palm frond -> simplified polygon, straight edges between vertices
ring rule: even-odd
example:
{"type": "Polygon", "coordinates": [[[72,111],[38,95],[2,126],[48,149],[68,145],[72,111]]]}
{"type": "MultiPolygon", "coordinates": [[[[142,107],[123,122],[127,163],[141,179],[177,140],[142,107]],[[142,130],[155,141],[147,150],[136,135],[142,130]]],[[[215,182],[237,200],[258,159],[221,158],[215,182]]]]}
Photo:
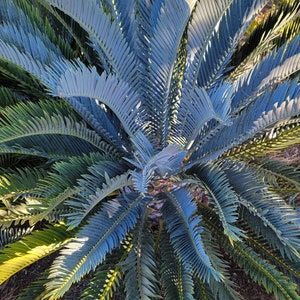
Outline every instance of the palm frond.
{"type": "Polygon", "coordinates": [[[114,119],[114,115],[104,105],[99,103],[93,99],[76,97],[77,98],[68,98],[67,101],[70,105],[87,123],[90,127],[94,130],[106,141],[111,144],[117,149],[121,152],[127,152],[129,148],[127,144],[125,134],[122,134],[122,131],[120,131],[121,124],[114,119]]]}
{"type": "Polygon", "coordinates": [[[83,227],[61,253],[61,256],[56,259],[51,268],[49,277],[52,279],[47,285],[48,292],[47,297],[56,299],[60,297],[70,288],[71,284],[81,279],[86,274],[101,263],[107,254],[117,247],[124,238],[127,233],[135,226],[137,219],[142,213],[141,203],[144,199],[133,193],[129,195],[123,194],[116,198],[105,203],[101,211],[97,213],[89,219],[89,223],[83,227]]]}
{"type": "Polygon", "coordinates": [[[259,63],[254,66],[251,71],[247,72],[236,81],[237,90],[232,101],[232,107],[238,109],[253,101],[259,94],[268,91],[273,87],[277,87],[278,83],[279,83],[299,70],[298,48],[299,50],[300,37],[296,36],[289,44],[285,44],[277,50],[273,50],[270,54],[259,63]],[[274,80],[269,76],[269,81],[264,79],[271,73],[275,76],[276,80],[274,80]],[[285,61],[291,62],[286,64],[285,61]],[[262,84],[263,79],[264,83],[262,84]]]}
{"type": "Polygon", "coordinates": [[[220,275],[213,267],[206,253],[201,240],[201,228],[199,224],[200,216],[194,215],[196,211],[196,206],[187,190],[183,188],[176,191],[168,193],[165,193],[167,200],[163,207],[163,217],[166,224],[166,228],[170,235],[171,242],[174,248],[175,253],[176,253],[185,267],[190,268],[199,278],[208,283],[212,275],[216,280],[220,280],[220,275]],[[190,245],[187,249],[186,245],[190,245]]]}
{"type": "Polygon", "coordinates": [[[98,150],[115,155],[116,153],[116,149],[109,146],[106,142],[102,140],[100,136],[88,128],[84,122],[78,122],[75,117],[71,115],[67,117],[58,112],[53,113],[48,112],[38,105],[33,103],[25,105],[21,103],[12,108],[8,108],[2,112],[5,116],[7,120],[2,120],[1,122],[2,128],[0,136],[0,143],[6,145],[19,143],[24,149],[28,145],[31,137],[31,148],[34,146],[46,152],[50,151],[52,155],[55,153],[55,148],[61,148],[62,143],[66,143],[66,151],[69,147],[70,155],[76,149],[83,151],[83,147],[81,143],[87,143],[91,145],[90,152],[94,147],[94,151],[98,150]],[[51,142],[50,136],[48,141],[53,143],[45,147],[45,135],[52,135],[52,140],[51,142]],[[24,143],[24,138],[27,138],[27,143],[22,145],[22,138],[24,143]],[[78,139],[76,140],[72,139],[73,137],[78,139]],[[34,112],[39,115],[35,116],[34,112]],[[79,139],[82,140],[79,144],[79,139]],[[53,152],[51,152],[51,147],[53,152]]]}
{"type": "Polygon", "coordinates": [[[266,129],[260,136],[256,136],[253,138],[242,144],[230,149],[223,154],[223,157],[228,157],[240,160],[250,160],[254,158],[259,158],[272,153],[276,152],[280,150],[288,147],[300,142],[299,135],[299,126],[300,122],[299,118],[295,117],[276,124],[270,129],[266,129]]]}
{"type": "Polygon", "coordinates": [[[233,251],[233,249],[229,250],[227,244],[225,247],[231,254],[240,266],[242,266],[245,270],[251,277],[255,281],[264,286],[267,292],[274,294],[281,299],[289,299],[291,300],[296,299],[299,297],[296,291],[296,284],[291,283],[289,279],[282,273],[278,271],[275,267],[271,265],[266,261],[262,259],[250,248],[239,242],[233,251]]]}
{"type": "Polygon", "coordinates": [[[33,227],[25,227],[27,228],[21,227],[12,227],[10,228],[1,229],[0,232],[0,250],[2,250],[6,245],[11,244],[19,240],[24,236],[30,234],[33,229],[33,227]]]}
{"type": "Polygon", "coordinates": [[[299,32],[299,22],[297,18],[299,19],[299,4],[294,1],[289,1],[285,4],[283,0],[273,5],[272,9],[268,11],[266,15],[262,21],[254,20],[249,29],[251,32],[247,35],[246,39],[240,47],[235,52],[232,59],[232,64],[235,69],[230,75],[231,79],[245,72],[245,69],[251,68],[252,62],[258,62],[275,48],[277,48],[281,46],[289,40],[293,39],[299,32]],[[252,30],[253,26],[257,26],[252,30]]]}
{"type": "MultiPolygon", "coordinates": [[[[126,173],[110,178],[107,173],[104,173],[105,180],[103,183],[101,188],[98,187],[93,194],[84,191],[80,192],[78,196],[74,197],[67,201],[66,205],[76,208],[76,211],[70,214],[66,215],[69,228],[73,228],[78,226],[101,202],[104,199],[112,194],[117,193],[118,195],[124,187],[132,185],[132,181],[129,177],[129,173],[127,171],[126,173]]],[[[83,189],[83,185],[79,186],[83,189]]]]}
{"type": "Polygon", "coordinates": [[[70,239],[70,238],[74,233],[70,231],[70,232],[65,231],[65,226],[61,225],[55,226],[50,226],[42,231],[35,231],[21,240],[2,250],[1,249],[0,268],[1,272],[0,279],[1,284],[14,274],[36,261],[62,248],[70,239]]]}
{"type": "Polygon", "coordinates": [[[264,159],[260,160],[252,161],[251,165],[255,166],[258,170],[258,175],[266,182],[273,186],[282,186],[282,181],[287,184],[293,185],[298,190],[300,190],[300,170],[294,167],[291,167],[288,163],[280,161],[273,159],[264,159]]]}
{"type": "Polygon", "coordinates": [[[257,134],[283,120],[290,117],[297,116],[300,111],[300,88],[296,80],[290,83],[286,82],[281,84],[273,91],[271,91],[257,98],[254,103],[243,111],[241,115],[235,118],[231,126],[224,127],[205,145],[199,150],[192,155],[192,160],[202,153],[204,162],[217,157],[229,149],[238,145],[253,137],[257,134]],[[282,101],[277,101],[279,96],[282,101]],[[222,142],[226,140],[226,145],[222,142]]]}
{"type": "Polygon", "coordinates": [[[128,256],[128,253],[132,248],[131,238],[128,238],[122,245],[121,249],[116,249],[110,254],[106,256],[105,262],[96,268],[93,278],[89,283],[89,285],[83,293],[82,298],[84,300],[102,299],[104,300],[113,299],[114,294],[119,290],[121,282],[123,281],[123,274],[122,265],[128,256]]]}

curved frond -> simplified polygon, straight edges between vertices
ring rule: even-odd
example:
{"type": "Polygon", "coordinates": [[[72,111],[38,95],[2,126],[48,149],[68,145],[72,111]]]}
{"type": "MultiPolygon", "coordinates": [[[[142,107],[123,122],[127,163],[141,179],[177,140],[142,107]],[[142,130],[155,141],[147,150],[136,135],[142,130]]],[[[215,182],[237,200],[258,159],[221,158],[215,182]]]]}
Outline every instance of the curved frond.
{"type": "Polygon", "coordinates": [[[149,53],[149,80],[145,83],[149,85],[148,89],[150,96],[147,113],[149,114],[151,123],[156,133],[159,137],[162,147],[166,147],[169,131],[170,111],[169,96],[172,77],[174,70],[177,53],[183,33],[190,16],[191,11],[196,1],[186,1],[181,0],[177,1],[164,1],[158,15],[158,19],[155,25],[153,35],[151,41],[151,47],[149,53]]]}
{"type": "Polygon", "coordinates": [[[137,228],[133,231],[132,242],[131,240],[132,246],[127,258],[122,265],[122,269],[126,272],[124,281],[125,279],[126,300],[135,299],[148,300],[156,298],[159,294],[158,283],[156,276],[156,271],[157,267],[154,255],[154,244],[153,233],[149,230],[147,222],[148,213],[146,214],[138,221],[137,228]]]}
{"type": "MultiPolygon", "coordinates": [[[[39,138],[32,140],[31,148],[34,146],[46,152],[49,151],[50,146],[45,147],[45,135],[52,135],[52,147],[59,144],[63,144],[66,136],[77,138],[97,149],[105,153],[109,153],[114,157],[116,154],[116,150],[102,140],[100,136],[93,131],[89,129],[85,123],[81,121],[77,121],[75,117],[71,115],[69,117],[65,116],[58,112],[48,112],[38,105],[33,103],[29,104],[19,104],[12,109],[10,108],[2,112],[5,114],[6,120],[1,120],[0,144],[18,143],[22,144],[22,139],[27,138],[27,142],[36,136],[40,136],[39,138]],[[35,116],[33,112],[39,113],[40,116],[35,116]],[[35,146],[33,142],[37,143],[35,146]],[[32,111],[30,112],[29,106],[32,111]],[[65,136],[64,139],[61,135],[65,136]]],[[[80,149],[80,143],[75,143],[75,140],[68,139],[70,151],[71,154],[75,148],[80,149]]]]}
{"type": "Polygon", "coordinates": [[[101,102],[108,106],[117,116],[123,125],[125,130],[130,136],[133,136],[141,127],[137,125],[142,123],[141,116],[142,118],[141,112],[139,109],[140,106],[138,94],[135,93],[126,82],[118,80],[115,76],[107,76],[106,72],[100,76],[95,68],[89,69],[82,64],[77,67],[69,65],[65,73],[61,75],[58,82],[53,85],[52,90],[53,95],[66,98],[79,97],[86,97],[93,98],[97,101],[101,102]]]}
{"type": "Polygon", "coordinates": [[[57,299],[63,295],[70,287],[75,282],[79,280],[86,274],[101,263],[107,254],[117,247],[124,238],[127,233],[135,226],[137,219],[142,213],[141,202],[146,200],[134,194],[127,195],[123,194],[116,198],[105,203],[100,211],[89,219],[89,223],[82,228],[77,234],[76,238],[71,241],[61,253],[61,256],[56,259],[51,268],[49,278],[53,279],[47,285],[48,295],[49,299],[57,299]]]}
{"type": "Polygon", "coordinates": [[[6,245],[11,244],[19,240],[24,236],[30,234],[33,229],[33,227],[28,227],[24,228],[20,227],[12,227],[10,228],[0,229],[0,250],[2,250],[6,245]]]}
{"type": "Polygon", "coordinates": [[[113,296],[120,287],[120,285],[123,280],[123,274],[122,265],[127,258],[128,254],[132,247],[131,239],[129,237],[122,245],[121,249],[115,249],[111,254],[107,255],[106,259],[101,265],[97,267],[93,276],[93,279],[89,282],[89,286],[84,290],[82,297],[83,300],[92,300],[97,299],[106,300],[113,299],[113,296]]]}
{"type": "Polygon", "coordinates": [[[194,300],[193,293],[194,284],[193,280],[192,275],[189,271],[180,261],[178,257],[174,252],[174,249],[171,243],[170,238],[167,232],[163,232],[161,240],[162,262],[161,270],[162,274],[161,276],[162,286],[164,290],[164,295],[166,300],[171,300],[175,299],[182,300],[194,300]]]}
{"type": "Polygon", "coordinates": [[[238,213],[237,209],[239,205],[239,201],[238,197],[233,190],[225,173],[221,170],[216,167],[212,167],[208,166],[201,166],[197,168],[197,173],[196,173],[200,180],[199,185],[205,189],[208,193],[208,195],[211,199],[214,209],[217,213],[224,229],[224,233],[232,242],[238,240],[245,235],[243,233],[235,224],[238,218],[238,213]]]}
{"type": "Polygon", "coordinates": [[[42,258],[62,248],[70,239],[74,233],[70,231],[68,232],[66,231],[66,227],[62,225],[58,225],[49,227],[41,231],[35,231],[21,240],[9,246],[1,251],[0,262],[0,284],[7,280],[11,276],[29,265],[42,258]]]}
{"type": "Polygon", "coordinates": [[[195,274],[204,281],[209,282],[211,275],[217,280],[220,280],[220,275],[213,267],[206,253],[201,240],[201,228],[199,224],[200,220],[199,216],[195,215],[197,209],[195,203],[193,202],[188,190],[182,188],[173,192],[165,193],[167,200],[163,207],[163,217],[166,224],[166,228],[170,235],[170,239],[176,253],[184,266],[192,269],[195,274]]]}
{"type": "Polygon", "coordinates": [[[272,159],[264,159],[260,160],[252,161],[251,164],[257,168],[258,175],[266,182],[273,186],[277,186],[281,185],[282,181],[285,183],[293,185],[296,189],[300,191],[300,170],[296,168],[291,166],[287,163],[280,161],[272,159]]]}
{"type": "Polygon", "coordinates": [[[300,217],[298,213],[280,197],[274,193],[270,192],[264,184],[256,177],[254,172],[244,164],[238,163],[240,164],[235,163],[235,167],[231,166],[232,169],[227,168],[226,171],[230,183],[235,192],[239,195],[241,205],[245,206],[250,212],[262,220],[262,222],[272,230],[273,230],[277,237],[285,247],[288,247],[295,256],[300,257],[300,236],[299,231],[300,217]]]}
{"type": "Polygon", "coordinates": [[[227,243],[225,247],[238,264],[243,267],[246,272],[253,278],[253,280],[264,286],[267,292],[274,294],[281,299],[298,299],[299,297],[296,291],[296,284],[291,283],[289,279],[282,273],[278,271],[275,267],[271,265],[266,261],[262,259],[250,248],[239,242],[235,247],[235,249],[229,248],[227,243]]]}
{"type": "Polygon", "coordinates": [[[131,84],[133,84],[135,80],[135,73],[137,70],[137,64],[134,56],[130,49],[124,36],[118,25],[113,21],[112,21],[110,16],[105,13],[100,1],[92,0],[80,0],[76,1],[76,5],[73,1],[65,0],[47,0],[45,1],[61,10],[65,13],[71,15],[73,19],[79,23],[90,35],[92,42],[96,42],[107,58],[109,64],[122,80],[131,84]]]}
{"type": "Polygon", "coordinates": [[[297,116],[300,112],[300,88],[296,80],[293,82],[286,82],[279,85],[274,91],[270,91],[256,99],[252,105],[244,109],[240,115],[233,120],[231,126],[223,127],[209,142],[191,156],[193,161],[199,155],[205,156],[201,160],[208,161],[217,157],[229,149],[241,144],[269,127],[273,126],[287,118],[297,116]]]}
{"type": "Polygon", "coordinates": [[[104,173],[105,180],[100,189],[99,186],[93,194],[87,193],[84,190],[83,184],[79,186],[82,191],[79,195],[74,197],[67,201],[66,205],[76,208],[76,211],[70,214],[66,215],[68,220],[68,224],[69,228],[73,228],[78,226],[93,210],[104,199],[110,195],[112,195],[115,193],[119,194],[124,187],[132,185],[133,181],[129,178],[129,174],[127,171],[126,173],[110,178],[107,173],[104,173]]]}
{"type": "Polygon", "coordinates": [[[217,80],[224,70],[239,40],[246,30],[251,21],[267,1],[239,1],[235,0],[219,1],[208,1],[198,1],[194,12],[193,13],[191,22],[188,28],[188,49],[187,68],[185,78],[187,82],[187,89],[194,89],[197,84],[202,87],[207,87],[217,80]]]}

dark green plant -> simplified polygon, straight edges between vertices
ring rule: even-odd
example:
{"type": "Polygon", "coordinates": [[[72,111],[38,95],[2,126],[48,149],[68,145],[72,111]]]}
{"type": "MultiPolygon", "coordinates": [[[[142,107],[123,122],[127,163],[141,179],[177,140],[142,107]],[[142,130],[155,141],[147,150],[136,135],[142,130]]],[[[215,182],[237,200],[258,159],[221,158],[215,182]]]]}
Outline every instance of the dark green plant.
{"type": "MultiPolygon", "coordinates": [[[[91,272],[93,276],[81,299],[112,299],[115,293],[122,299],[240,299],[230,278],[228,257],[268,291],[281,299],[299,299],[296,289],[299,283],[300,243],[300,214],[293,197],[300,191],[300,170],[283,162],[270,158],[269,154],[300,142],[300,88],[299,81],[300,57],[300,37],[297,27],[284,32],[282,47],[275,47],[277,35],[262,35],[259,43],[248,51],[242,46],[248,27],[267,2],[260,0],[113,0],[1,0],[0,5],[0,68],[1,80],[0,99],[1,107],[0,130],[0,223],[1,229],[0,282],[4,282],[23,268],[52,253],[59,251],[51,267],[34,283],[20,295],[20,299],[57,299],[63,296],[73,284],[91,272]]],[[[294,22],[299,14],[299,5],[295,4],[291,10],[283,9],[282,21],[294,22]]]]}

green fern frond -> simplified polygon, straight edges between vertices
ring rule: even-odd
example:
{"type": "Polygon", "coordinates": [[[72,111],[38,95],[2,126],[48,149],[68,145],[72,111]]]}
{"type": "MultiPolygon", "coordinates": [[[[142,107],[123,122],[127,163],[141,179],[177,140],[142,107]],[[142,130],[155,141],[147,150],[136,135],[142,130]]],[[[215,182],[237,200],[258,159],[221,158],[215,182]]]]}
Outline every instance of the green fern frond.
{"type": "Polygon", "coordinates": [[[74,233],[70,231],[68,233],[64,225],[58,225],[49,227],[41,231],[35,231],[21,240],[2,250],[1,249],[0,266],[0,284],[7,280],[11,276],[29,265],[42,258],[62,248],[70,239],[74,233]]]}

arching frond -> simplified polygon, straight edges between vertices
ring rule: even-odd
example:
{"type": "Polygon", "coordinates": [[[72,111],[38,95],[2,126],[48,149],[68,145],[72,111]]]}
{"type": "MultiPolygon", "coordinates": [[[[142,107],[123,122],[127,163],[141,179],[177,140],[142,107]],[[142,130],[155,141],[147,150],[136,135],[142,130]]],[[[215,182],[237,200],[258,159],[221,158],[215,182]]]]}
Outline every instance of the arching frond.
{"type": "Polygon", "coordinates": [[[292,167],[288,164],[284,162],[272,159],[264,159],[260,160],[252,161],[251,164],[257,168],[258,175],[266,182],[273,186],[277,186],[281,185],[282,181],[285,183],[293,185],[296,189],[300,190],[300,170],[294,167],[292,167]]]}
{"type": "Polygon", "coordinates": [[[71,241],[61,253],[61,256],[57,258],[51,268],[49,277],[52,279],[47,285],[48,294],[46,295],[51,299],[56,299],[60,297],[70,288],[71,284],[81,279],[86,274],[101,263],[107,254],[117,247],[124,238],[127,233],[135,226],[137,219],[142,214],[141,205],[143,198],[133,194],[127,195],[123,194],[113,200],[106,202],[101,210],[89,219],[89,223],[82,228],[77,234],[76,238],[71,241]]]}
{"type": "Polygon", "coordinates": [[[246,165],[236,163],[236,167],[234,167],[234,174],[232,169],[227,169],[226,171],[230,183],[235,191],[240,197],[240,203],[244,206],[253,214],[262,220],[262,222],[272,230],[273,230],[277,237],[285,247],[288,247],[295,255],[299,257],[300,243],[299,227],[300,221],[299,214],[279,196],[269,191],[246,165]],[[284,212],[284,219],[278,212],[284,212]]]}
{"type": "Polygon", "coordinates": [[[197,84],[202,87],[208,87],[221,76],[232,53],[239,40],[246,30],[251,21],[267,1],[235,1],[201,1],[197,3],[188,31],[188,60],[186,74],[185,76],[187,83],[186,89],[192,88],[193,90],[197,84]]]}
{"type": "Polygon", "coordinates": [[[170,85],[174,69],[175,62],[181,39],[192,9],[196,1],[190,1],[189,6],[186,1],[180,0],[178,1],[166,1],[163,3],[158,15],[158,19],[154,30],[151,42],[151,48],[149,52],[149,81],[145,83],[149,85],[148,89],[151,96],[149,106],[148,112],[151,121],[161,141],[163,147],[167,146],[167,140],[169,131],[170,107],[169,101],[170,85]]]}
{"type": "Polygon", "coordinates": [[[112,299],[114,294],[119,290],[123,274],[122,265],[127,257],[130,250],[131,250],[132,246],[131,242],[129,237],[122,245],[121,249],[117,249],[107,256],[104,263],[97,267],[93,276],[93,279],[89,282],[89,286],[84,290],[82,297],[83,300],[93,300],[97,298],[105,300],[112,299]]]}
{"type": "Polygon", "coordinates": [[[174,249],[171,243],[169,234],[167,232],[163,232],[161,239],[161,250],[163,254],[162,258],[162,264],[161,268],[162,276],[162,286],[164,290],[165,299],[168,300],[176,299],[181,300],[190,299],[194,299],[193,294],[194,283],[193,280],[192,275],[189,271],[180,261],[178,257],[174,252],[174,249]]]}
{"type": "Polygon", "coordinates": [[[182,188],[172,193],[166,193],[167,200],[163,207],[163,217],[166,223],[166,228],[170,235],[170,239],[176,253],[185,267],[192,269],[194,273],[204,281],[209,282],[210,277],[213,276],[216,280],[220,280],[220,275],[213,267],[206,253],[201,240],[201,228],[199,224],[200,218],[199,216],[195,215],[196,210],[196,206],[187,190],[182,188]],[[186,245],[189,245],[187,249],[186,245]]]}
{"type": "MultiPolygon", "coordinates": [[[[22,139],[27,138],[29,141],[31,137],[40,136],[39,138],[32,140],[33,145],[38,148],[46,152],[50,146],[45,147],[44,135],[52,135],[52,145],[55,149],[54,143],[61,144],[65,141],[61,135],[73,137],[77,138],[97,149],[101,150],[114,156],[115,150],[102,140],[100,136],[86,126],[84,122],[79,122],[72,116],[67,117],[57,112],[49,113],[37,105],[31,103],[30,108],[36,112],[39,112],[40,116],[34,116],[25,104],[20,104],[11,110],[9,108],[5,111],[3,113],[8,120],[1,120],[1,126],[0,143],[4,144],[15,143],[22,144],[22,139]]],[[[80,148],[80,142],[71,139],[68,140],[70,151],[72,154],[73,149],[80,148]]]]}
{"type": "Polygon", "coordinates": [[[197,176],[200,180],[199,185],[207,191],[216,212],[217,212],[224,229],[224,234],[228,236],[231,241],[240,240],[240,237],[244,236],[243,232],[235,225],[236,221],[237,223],[238,213],[237,209],[239,205],[239,201],[238,197],[233,190],[225,173],[221,170],[216,167],[204,166],[197,168],[197,176]]]}
{"type": "Polygon", "coordinates": [[[104,173],[104,180],[101,188],[98,187],[94,193],[90,194],[84,190],[83,185],[79,184],[83,191],[77,196],[72,198],[68,201],[66,205],[77,208],[75,212],[67,215],[69,229],[78,226],[91,212],[95,207],[99,205],[103,199],[115,193],[119,194],[124,187],[132,185],[133,181],[129,178],[129,174],[127,171],[126,173],[110,178],[107,173],[104,173]]]}
{"type": "Polygon", "coordinates": [[[81,0],[77,1],[75,6],[73,1],[57,0],[45,0],[50,4],[58,8],[67,14],[71,15],[73,19],[79,23],[89,34],[93,42],[96,42],[107,58],[108,62],[124,82],[134,83],[135,79],[134,80],[137,64],[134,57],[119,27],[115,22],[111,20],[110,16],[105,13],[101,4],[99,1],[91,0],[81,0]]]}
{"type": "Polygon", "coordinates": [[[253,104],[243,111],[241,115],[235,118],[231,126],[224,127],[204,146],[199,150],[193,154],[192,159],[194,159],[201,153],[207,156],[202,160],[207,161],[217,157],[225,151],[235,146],[240,144],[273,125],[282,120],[299,114],[300,110],[300,87],[295,80],[294,82],[290,83],[287,82],[280,85],[273,91],[271,91],[257,98],[253,104]],[[279,96],[282,101],[277,101],[279,96]],[[206,151],[210,151],[210,153],[206,153],[206,151]],[[225,141],[226,145],[222,142],[225,141]]]}
{"type": "Polygon", "coordinates": [[[36,261],[60,249],[69,241],[71,237],[74,233],[70,231],[71,232],[66,232],[64,225],[58,225],[56,226],[52,226],[47,228],[42,231],[36,231],[25,237],[21,240],[2,250],[1,249],[0,268],[1,271],[0,276],[0,283],[2,283],[14,274],[36,261]]]}
{"type": "Polygon", "coordinates": [[[150,232],[148,227],[147,220],[148,214],[145,214],[142,219],[138,221],[138,227],[133,231],[132,246],[127,258],[122,266],[123,270],[126,272],[125,279],[126,299],[130,300],[136,298],[145,300],[155,298],[159,295],[158,282],[155,274],[158,266],[156,264],[154,254],[154,244],[153,233],[150,232]]]}
{"type": "Polygon", "coordinates": [[[119,80],[114,76],[108,76],[104,72],[100,77],[95,68],[89,69],[81,64],[80,66],[71,68],[71,65],[59,79],[59,82],[55,83],[52,89],[54,95],[56,96],[68,98],[75,97],[90,97],[103,103],[109,107],[117,116],[123,125],[126,132],[132,137],[138,130],[138,125],[143,121],[139,118],[142,117],[141,113],[139,109],[140,105],[138,95],[134,93],[128,84],[119,80]]]}
{"type": "Polygon", "coordinates": [[[9,244],[11,244],[19,240],[24,236],[30,234],[33,229],[33,227],[21,228],[23,227],[12,227],[10,228],[6,228],[2,230],[1,228],[0,233],[0,250],[1,250],[6,246],[9,244]]]}

